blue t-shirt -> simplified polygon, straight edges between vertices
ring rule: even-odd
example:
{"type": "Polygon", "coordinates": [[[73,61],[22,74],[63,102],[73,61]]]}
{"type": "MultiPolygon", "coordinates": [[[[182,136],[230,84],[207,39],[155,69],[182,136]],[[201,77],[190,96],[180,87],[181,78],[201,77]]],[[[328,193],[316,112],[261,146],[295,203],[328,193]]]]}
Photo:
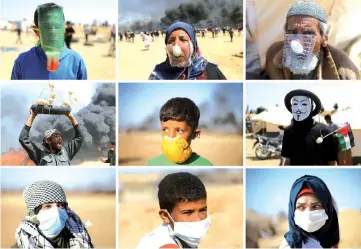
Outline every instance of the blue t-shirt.
{"type": "Polygon", "coordinates": [[[54,72],[47,71],[47,64],[46,66],[47,59],[45,54],[40,45],[39,45],[32,48],[28,51],[20,54],[15,61],[14,66],[12,71],[11,80],[87,80],[87,70],[84,62],[81,56],[76,52],[72,50],[65,47],[64,48],[60,55],[59,66],[58,70],[54,72]]]}

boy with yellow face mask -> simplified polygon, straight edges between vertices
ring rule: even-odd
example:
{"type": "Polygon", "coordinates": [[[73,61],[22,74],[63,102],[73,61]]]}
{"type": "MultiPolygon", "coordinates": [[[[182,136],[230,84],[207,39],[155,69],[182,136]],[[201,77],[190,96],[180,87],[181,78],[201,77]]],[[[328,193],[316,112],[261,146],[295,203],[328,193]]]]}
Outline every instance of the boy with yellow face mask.
{"type": "Polygon", "coordinates": [[[163,138],[162,143],[162,148],[163,154],[148,161],[147,166],[175,166],[179,165],[200,166],[213,166],[213,164],[206,159],[193,152],[190,146],[192,141],[196,138],[200,138],[201,131],[198,128],[200,113],[199,109],[193,101],[187,98],[172,98],[163,105],[160,111],[160,119],[162,130],[162,134],[163,138]]]}

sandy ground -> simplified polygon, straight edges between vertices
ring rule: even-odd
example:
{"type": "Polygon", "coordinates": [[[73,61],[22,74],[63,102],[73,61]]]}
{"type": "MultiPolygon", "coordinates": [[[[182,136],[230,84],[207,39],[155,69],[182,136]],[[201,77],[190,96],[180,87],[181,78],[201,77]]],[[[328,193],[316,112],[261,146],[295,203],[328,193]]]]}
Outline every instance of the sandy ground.
{"type": "MultiPolygon", "coordinates": [[[[217,134],[207,133],[206,131],[202,131],[202,135],[200,139],[193,140],[192,145],[192,150],[198,154],[212,162],[216,166],[239,166],[243,165],[243,143],[242,136],[230,134],[217,134]]],[[[122,133],[119,133],[118,158],[119,162],[119,166],[146,165],[147,161],[161,154],[161,134],[157,132],[135,132],[126,134],[122,133]]]]}
{"type": "Polygon", "coordinates": [[[256,140],[255,139],[247,138],[246,139],[246,165],[249,166],[279,166],[280,159],[275,157],[274,157],[269,160],[260,160],[256,158],[255,154],[255,150],[253,149],[253,145],[256,140]]]}
{"type": "MultiPolygon", "coordinates": [[[[211,216],[212,223],[204,240],[198,248],[243,248],[243,184],[233,185],[227,184],[217,185],[204,183],[207,189],[208,201],[208,209],[211,216]]],[[[119,214],[119,228],[118,232],[119,240],[118,248],[135,248],[142,237],[153,230],[157,227],[162,224],[161,220],[158,215],[159,207],[157,197],[156,188],[146,187],[137,187],[128,188],[125,186],[124,191],[120,197],[119,214]]],[[[138,175],[134,175],[133,182],[139,179],[138,175]]],[[[154,176],[147,179],[153,179],[154,176]]],[[[145,184],[143,180],[141,184],[145,184]]],[[[120,180],[123,178],[120,175],[120,180]]]]}
{"type": "MultiPolygon", "coordinates": [[[[361,248],[361,238],[360,234],[361,226],[361,215],[360,211],[354,210],[348,210],[347,209],[339,211],[339,217],[340,239],[339,248],[361,248]]],[[[258,242],[260,248],[279,248],[279,247],[284,239],[283,235],[289,230],[288,225],[288,220],[283,220],[275,226],[277,232],[276,235],[269,238],[260,238],[258,242]]]]}
{"type": "MultiPolygon", "coordinates": [[[[164,39],[160,36],[158,40],[152,43],[149,51],[146,51],[143,43],[141,37],[137,34],[134,44],[123,41],[118,41],[118,50],[119,70],[118,72],[120,80],[147,80],[155,65],[164,61],[166,57],[164,39]]],[[[242,32],[240,37],[236,31],[232,44],[230,41],[230,37],[221,35],[217,38],[212,38],[211,33],[207,33],[205,38],[203,39],[197,35],[197,40],[204,58],[205,58],[211,62],[217,64],[220,69],[228,80],[243,80],[243,59],[240,54],[243,50],[242,32]]]]}
{"type": "MultiPolygon", "coordinates": [[[[79,42],[71,44],[71,48],[80,54],[86,64],[89,80],[116,80],[116,61],[115,57],[109,57],[107,56],[110,45],[109,39],[110,33],[110,28],[99,28],[97,36],[100,37],[104,37],[105,43],[94,42],[94,46],[84,46],[85,37],[82,27],[75,27],[76,34],[73,36],[80,39],[79,42]]],[[[37,39],[33,32],[26,33],[22,33],[22,40],[23,44],[16,44],[17,36],[17,32],[3,31],[1,33],[1,49],[12,47],[11,48],[15,47],[19,51],[13,52],[0,53],[1,59],[1,74],[0,76],[1,80],[10,80],[12,70],[15,60],[19,54],[28,50],[37,44],[37,39]]],[[[94,41],[98,38],[94,36],[89,36],[89,41],[94,41]]]]}
{"type": "MultiPolygon", "coordinates": [[[[76,193],[67,193],[67,197],[70,208],[78,214],[85,223],[89,219],[93,225],[87,229],[95,246],[99,248],[116,248],[116,210],[115,206],[116,202],[115,197],[115,193],[111,194],[76,193]]],[[[1,248],[10,248],[15,242],[15,230],[18,226],[26,214],[25,204],[21,192],[2,192],[1,201],[1,248]]]]}

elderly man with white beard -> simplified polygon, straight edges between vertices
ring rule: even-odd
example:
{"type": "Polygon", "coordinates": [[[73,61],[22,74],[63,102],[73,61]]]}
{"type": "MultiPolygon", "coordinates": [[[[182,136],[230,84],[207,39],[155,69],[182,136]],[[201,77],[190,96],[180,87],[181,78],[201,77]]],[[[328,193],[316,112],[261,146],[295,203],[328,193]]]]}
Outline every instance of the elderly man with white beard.
{"type": "Polygon", "coordinates": [[[291,112],[293,116],[292,124],[285,129],[284,134],[281,156],[285,158],[284,165],[291,165],[310,166],[314,165],[325,166],[329,165],[336,166],[338,158],[338,145],[336,139],[331,135],[332,131],[330,128],[323,124],[315,121],[313,117],[320,113],[321,107],[322,105],[320,99],[313,93],[309,91],[301,89],[290,91],[285,97],[284,102],[289,112],[291,112]]]}
{"type": "Polygon", "coordinates": [[[361,75],[358,69],[345,53],[328,44],[328,35],[329,27],[326,14],[322,7],[313,2],[308,2],[300,1],[293,5],[288,11],[284,28],[285,32],[284,41],[274,43],[267,51],[266,58],[265,74],[269,79],[302,80],[318,80],[322,79],[335,80],[354,80],[361,79],[361,75]]]}

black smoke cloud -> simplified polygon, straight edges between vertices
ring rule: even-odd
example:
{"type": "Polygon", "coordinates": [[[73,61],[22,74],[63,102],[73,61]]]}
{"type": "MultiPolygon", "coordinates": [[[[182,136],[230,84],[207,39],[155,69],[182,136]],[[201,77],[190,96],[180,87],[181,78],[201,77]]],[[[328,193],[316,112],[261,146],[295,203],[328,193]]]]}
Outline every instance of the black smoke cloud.
{"type": "Polygon", "coordinates": [[[164,9],[164,13],[157,18],[153,17],[150,21],[148,17],[142,20],[138,20],[131,23],[124,24],[120,24],[120,29],[125,30],[141,31],[150,30],[163,30],[175,22],[180,21],[188,23],[197,28],[204,28],[214,26],[226,26],[237,27],[242,25],[243,19],[243,11],[242,2],[238,0],[197,0],[192,2],[182,3],[172,8],[164,9]]]}
{"type": "MultiPolygon", "coordinates": [[[[115,140],[116,129],[115,114],[115,102],[116,104],[115,84],[104,84],[102,83],[97,86],[95,93],[92,97],[91,102],[86,106],[74,114],[79,124],[81,130],[84,135],[84,140],[81,149],[72,161],[72,164],[76,164],[85,161],[97,160],[100,156],[104,156],[98,150],[98,146],[104,146],[112,140],[115,140]]],[[[70,141],[75,135],[73,127],[69,119],[65,116],[38,115],[30,132],[30,139],[40,146],[42,142],[43,137],[46,130],[55,128],[62,132],[65,143],[70,141]]],[[[17,121],[22,123],[26,120],[23,116],[27,117],[29,114],[22,114],[17,121]]],[[[17,131],[17,135],[11,138],[16,142],[21,130],[17,131]]],[[[21,146],[17,141],[16,146],[12,146],[13,149],[19,149],[21,146]]],[[[20,106],[18,110],[29,110],[24,106],[20,106]]],[[[9,102],[10,107],[14,101],[9,102]]],[[[14,108],[10,111],[14,114],[14,108]]],[[[13,96],[13,100],[18,98],[13,96]]],[[[32,101],[23,101],[28,103],[32,101]]]]}
{"type": "MultiPolygon", "coordinates": [[[[214,132],[241,134],[243,133],[243,103],[242,99],[243,95],[242,85],[239,86],[231,84],[224,85],[220,84],[214,91],[211,97],[207,100],[199,104],[200,113],[199,128],[203,130],[214,132]]],[[[127,127],[129,131],[135,130],[142,131],[149,131],[147,130],[155,131],[160,129],[159,111],[161,107],[159,105],[151,115],[145,117],[143,121],[139,126],[133,127],[127,127]]]]}

